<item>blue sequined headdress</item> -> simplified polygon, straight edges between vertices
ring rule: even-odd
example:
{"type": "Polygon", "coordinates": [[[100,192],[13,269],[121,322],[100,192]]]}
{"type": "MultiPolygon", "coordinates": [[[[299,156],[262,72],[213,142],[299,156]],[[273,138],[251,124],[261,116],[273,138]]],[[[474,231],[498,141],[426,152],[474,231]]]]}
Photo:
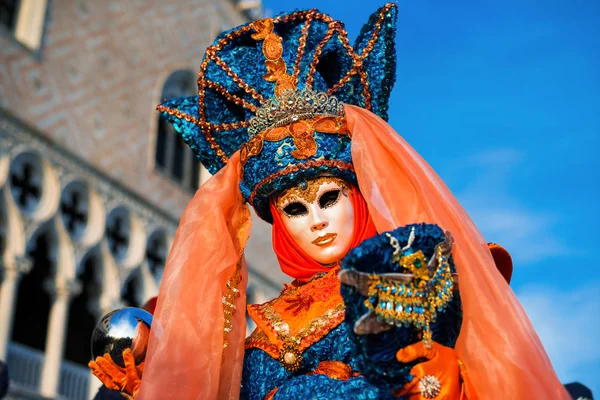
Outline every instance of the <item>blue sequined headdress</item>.
{"type": "Polygon", "coordinates": [[[350,151],[350,136],[343,114],[343,103],[363,107],[387,120],[388,99],[395,79],[395,52],[394,45],[397,11],[395,4],[386,4],[371,16],[362,29],[354,45],[350,45],[343,23],[315,10],[299,11],[249,23],[222,33],[206,51],[199,74],[197,96],[166,100],[157,109],[171,122],[206,168],[213,174],[222,168],[234,152],[240,149],[244,176],[239,189],[263,219],[270,221],[269,198],[282,190],[320,175],[334,175],[350,182],[356,182],[350,151]]]}

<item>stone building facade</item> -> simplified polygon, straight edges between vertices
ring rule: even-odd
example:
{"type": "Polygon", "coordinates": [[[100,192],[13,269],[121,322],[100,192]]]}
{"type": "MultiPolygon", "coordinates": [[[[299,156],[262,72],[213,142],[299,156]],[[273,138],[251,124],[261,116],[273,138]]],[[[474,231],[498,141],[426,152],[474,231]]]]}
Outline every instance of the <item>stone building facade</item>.
{"type": "MultiPolygon", "coordinates": [[[[229,0],[0,0],[0,359],[8,361],[12,398],[89,398],[95,391],[99,381],[92,379],[85,365],[89,358],[89,336],[98,318],[112,309],[128,305],[138,306],[157,293],[165,262],[180,215],[198,186],[209,177],[167,124],[153,110],[162,97],[194,94],[196,74],[206,47],[219,32],[260,16],[260,2],[229,0]]],[[[277,294],[284,277],[278,268],[270,244],[270,227],[255,218],[252,238],[246,252],[250,272],[249,289],[250,301],[262,301],[277,294]]]]}

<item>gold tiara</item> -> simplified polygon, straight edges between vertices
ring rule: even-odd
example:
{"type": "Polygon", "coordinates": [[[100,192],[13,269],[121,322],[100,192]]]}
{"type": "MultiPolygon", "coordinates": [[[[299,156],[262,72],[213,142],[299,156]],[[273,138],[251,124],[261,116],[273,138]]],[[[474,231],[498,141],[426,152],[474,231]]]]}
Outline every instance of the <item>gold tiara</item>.
{"type": "Polygon", "coordinates": [[[271,128],[284,126],[297,121],[311,119],[317,116],[333,117],[335,118],[344,116],[344,110],[343,103],[339,102],[337,98],[322,92],[318,92],[307,88],[299,92],[294,90],[286,90],[281,96],[272,98],[263,106],[258,109],[254,117],[249,120],[249,126],[248,131],[251,137],[271,128]]]}

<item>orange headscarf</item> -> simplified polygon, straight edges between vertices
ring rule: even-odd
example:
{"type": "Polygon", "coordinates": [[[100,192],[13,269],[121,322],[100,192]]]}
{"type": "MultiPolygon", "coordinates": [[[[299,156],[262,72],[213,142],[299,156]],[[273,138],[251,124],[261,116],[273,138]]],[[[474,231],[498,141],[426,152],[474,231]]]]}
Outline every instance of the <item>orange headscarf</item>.
{"type": "MultiPolygon", "coordinates": [[[[272,200],[270,206],[273,217],[272,235],[273,247],[282,271],[289,276],[301,281],[307,281],[317,273],[331,270],[311,258],[300,248],[284,226],[281,215],[272,200]]],[[[351,186],[349,195],[350,195],[354,211],[354,234],[350,249],[354,248],[365,240],[374,236],[377,232],[369,213],[368,208],[364,199],[356,187],[351,186]]]]}

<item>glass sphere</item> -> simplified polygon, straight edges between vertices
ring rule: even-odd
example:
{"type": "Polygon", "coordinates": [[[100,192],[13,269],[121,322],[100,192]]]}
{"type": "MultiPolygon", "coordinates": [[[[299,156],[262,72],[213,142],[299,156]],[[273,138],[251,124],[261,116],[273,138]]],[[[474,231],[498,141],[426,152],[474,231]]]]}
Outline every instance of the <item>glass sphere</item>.
{"type": "Polygon", "coordinates": [[[91,345],[91,350],[93,359],[104,354],[109,354],[114,362],[120,366],[125,367],[122,354],[128,347],[132,352],[137,366],[145,359],[150,329],[152,322],[152,315],[143,309],[131,307],[124,308],[115,310],[105,315],[96,326],[92,334],[91,345]]]}

